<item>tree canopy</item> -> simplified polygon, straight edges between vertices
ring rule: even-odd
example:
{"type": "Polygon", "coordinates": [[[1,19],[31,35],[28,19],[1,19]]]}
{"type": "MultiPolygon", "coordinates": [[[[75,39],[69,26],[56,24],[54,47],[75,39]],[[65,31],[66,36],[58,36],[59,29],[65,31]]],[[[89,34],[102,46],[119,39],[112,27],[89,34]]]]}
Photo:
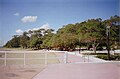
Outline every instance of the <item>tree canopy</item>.
{"type": "Polygon", "coordinates": [[[53,33],[54,30],[53,29],[49,29],[45,30],[46,29],[32,30],[27,31],[29,32],[24,32],[23,35],[19,35],[15,36],[9,41],[6,43],[5,47],[16,47],[31,48],[40,49],[44,48],[48,48],[50,49],[55,48],[61,50],[73,50],[79,45],[85,46],[89,48],[89,46],[92,46],[93,50],[96,52],[97,47],[102,46],[106,46],[106,28],[108,25],[111,26],[110,31],[110,44],[112,48],[116,47],[118,48],[120,44],[119,36],[120,24],[120,17],[116,15],[115,16],[111,16],[110,19],[104,20],[100,19],[102,18],[93,19],[89,19],[83,22],[72,24],[63,25],[63,27],[58,29],[56,33],[53,33]]]}

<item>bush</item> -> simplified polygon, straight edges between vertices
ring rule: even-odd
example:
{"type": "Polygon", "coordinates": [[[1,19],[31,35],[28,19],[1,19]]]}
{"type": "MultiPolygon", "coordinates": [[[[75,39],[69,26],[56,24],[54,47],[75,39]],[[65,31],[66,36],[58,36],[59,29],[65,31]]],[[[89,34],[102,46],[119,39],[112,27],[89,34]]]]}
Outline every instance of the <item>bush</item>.
{"type": "MultiPolygon", "coordinates": [[[[120,56],[118,55],[110,55],[110,59],[113,60],[120,61],[120,56]]],[[[108,60],[108,55],[97,55],[96,57],[101,59],[108,60]]]]}
{"type": "Polygon", "coordinates": [[[81,53],[84,55],[107,55],[107,53],[81,53]]]}
{"type": "Polygon", "coordinates": [[[106,55],[97,55],[96,57],[101,59],[108,60],[108,56],[106,55]]]}

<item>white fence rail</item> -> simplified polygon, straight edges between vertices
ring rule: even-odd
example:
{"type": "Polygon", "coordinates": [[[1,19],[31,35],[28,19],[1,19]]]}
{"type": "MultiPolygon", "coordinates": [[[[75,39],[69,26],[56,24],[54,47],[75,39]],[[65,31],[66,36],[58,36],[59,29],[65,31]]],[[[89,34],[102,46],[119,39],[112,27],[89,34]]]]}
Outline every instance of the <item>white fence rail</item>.
{"type": "MultiPolygon", "coordinates": [[[[89,54],[88,55],[81,55],[81,54],[79,54],[79,52],[68,52],[68,51],[55,51],[54,50],[49,52],[63,53],[64,52],[64,63],[69,63],[69,60],[71,57],[69,57],[69,55],[73,55],[76,56],[76,57],[73,57],[76,58],[76,57],[82,58],[82,61],[76,61],[72,63],[76,63],[76,62],[90,62],[89,54]]],[[[73,59],[73,58],[72,59],[73,59]]]]}
{"type": "MultiPolygon", "coordinates": [[[[42,64],[46,64],[46,65],[49,64],[49,60],[53,60],[55,60],[55,59],[60,61],[61,60],[63,61],[59,63],[69,63],[68,60],[69,59],[70,59],[68,55],[76,55],[77,56],[75,52],[60,51],[0,51],[0,66],[2,62],[2,65],[6,65],[5,66],[9,65],[9,62],[7,61],[21,61],[23,66],[28,65],[27,63],[29,62],[33,62],[30,60],[34,60],[34,62],[41,61],[40,63],[38,63],[36,64],[41,64],[41,63],[42,62],[42,64]],[[50,56],[51,53],[61,53],[64,55],[60,56],[50,56]]],[[[83,62],[89,62],[89,56],[85,56],[83,55],[81,56],[80,54],[79,58],[80,56],[83,60],[83,62]]],[[[20,64],[18,62],[14,62],[12,65],[16,64],[16,63],[20,64]]],[[[53,61],[52,62],[52,63],[56,63],[56,61],[53,62],[53,61]]],[[[33,63],[32,65],[34,65],[33,63]]]]}
{"type": "MultiPolygon", "coordinates": [[[[46,64],[47,65],[49,61],[49,60],[53,60],[56,59],[57,60],[62,59],[63,61],[63,63],[67,63],[67,52],[65,52],[63,57],[53,56],[49,56],[51,53],[51,51],[0,51],[0,61],[1,61],[3,62],[0,62],[0,66],[1,65],[7,66],[9,62],[7,61],[16,61],[17,60],[22,62],[22,66],[23,64],[24,66],[28,64],[25,63],[29,60],[37,60],[34,62],[38,61],[42,61],[43,63],[41,64],[46,64]],[[32,55],[34,56],[31,56],[32,55]],[[37,56],[38,55],[40,56],[37,56]]],[[[12,64],[13,65],[16,63],[12,64]]]]}

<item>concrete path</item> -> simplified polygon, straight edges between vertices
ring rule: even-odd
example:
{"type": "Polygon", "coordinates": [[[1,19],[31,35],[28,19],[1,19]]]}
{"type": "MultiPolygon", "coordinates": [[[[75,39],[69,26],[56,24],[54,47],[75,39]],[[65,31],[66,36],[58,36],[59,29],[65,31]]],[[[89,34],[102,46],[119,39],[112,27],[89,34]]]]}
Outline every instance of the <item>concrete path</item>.
{"type": "Polygon", "coordinates": [[[105,63],[97,64],[93,63],[95,64],[89,63],[82,63],[80,64],[62,64],[50,65],[45,69],[33,78],[34,79],[120,79],[120,64],[105,63]]]}
{"type": "MultiPolygon", "coordinates": [[[[78,55],[74,53],[76,52],[69,52],[69,54],[67,54],[67,63],[71,63],[82,62],[93,62],[90,60],[88,60],[87,56],[86,58],[79,55],[81,54],[78,55]]],[[[62,58],[62,57],[66,56],[65,55],[64,51],[63,53],[55,52],[55,53],[57,57],[61,57],[61,58],[58,58],[60,62],[60,63],[64,63],[64,58],[62,58]]]]}
{"type": "MultiPolygon", "coordinates": [[[[75,52],[67,52],[67,55],[68,59],[67,57],[68,63],[81,62],[107,62],[105,60],[97,58],[93,56],[89,55],[83,55],[78,53],[80,52],[77,51],[73,51],[75,52]]],[[[64,57],[65,56],[65,52],[67,51],[56,51],[52,50],[48,52],[56,52],[54,53],[58,56],[56,57],[64,57]]],[[[63,59],[65,58],[60,59],[62,58],[59,58],[60,62],[61,62],[65,61],[63,59]]]]}
{"type": "MultiPolygon", "coordinates": [[[[68,64],[57,64],[49,65],[41,72],[34,77],[32,78],[35,79],[120,79],[120,62],[113,63],[111,62],[98,62],[90,61],[88,62],[86,58],[85,61],[87,62],[84,62],[83,58],[81,56],[75,55],[70,55],[69,53],[68,58],[68,64]],[[74,63],[76,62],[81,62],[79,63],[74,63]]],[[[57,56],[59,57],[59,56],[63,57],[64,55],[64,53],[56,53],[57,56]]],[[[61,59],[58,60],[62,61],[61,59]]]]}

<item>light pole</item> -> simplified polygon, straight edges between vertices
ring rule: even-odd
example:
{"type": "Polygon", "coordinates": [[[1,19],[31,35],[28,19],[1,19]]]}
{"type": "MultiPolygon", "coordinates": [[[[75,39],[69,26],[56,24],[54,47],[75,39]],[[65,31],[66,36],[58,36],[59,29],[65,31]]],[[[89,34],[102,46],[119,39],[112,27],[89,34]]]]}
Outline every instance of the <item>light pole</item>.
{"type": "Polygon", "coordinates": [[[110,60],[110,27],[112,26],[108,26],[106,27],[107,37],[107,46],[108,56],[108,60],[110,60]]]}
{"type": "Polygon", "coordinates": [[[118,43],[120,47],[120,20],[117,24],[119,31],[119,43],[118,43]]]}
{"type": "Polygon", "coordinates": [[[80,53],[80,36],[79,38],[79,55],[80,53]]]}

